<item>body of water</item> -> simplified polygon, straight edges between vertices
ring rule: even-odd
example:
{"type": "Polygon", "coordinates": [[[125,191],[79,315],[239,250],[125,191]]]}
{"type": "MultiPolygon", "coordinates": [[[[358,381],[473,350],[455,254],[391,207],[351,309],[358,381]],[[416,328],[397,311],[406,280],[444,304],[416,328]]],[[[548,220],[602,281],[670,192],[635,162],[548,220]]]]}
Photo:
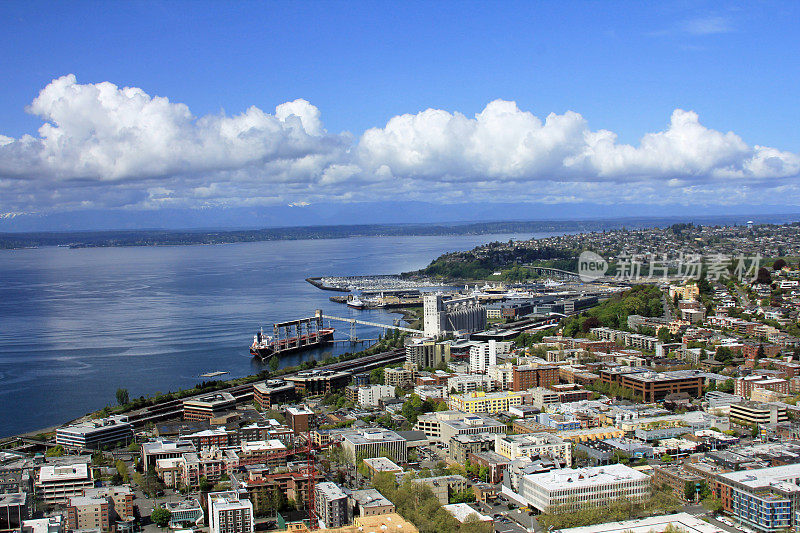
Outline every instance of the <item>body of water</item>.
{"type": "MultiPolygon", "coordinates": [[[[321,291],[303,280],[309,276],[389,274],[421,268],[443,252],[469,249],[484,242],[532,237],[526,234],[440,237],[380,237],[321,240],[278,241],[208,246],[65,249],[51,248],[0,251],[0,437],[52,426],[114,403],[117,388],[127,388],[132,397],[193,387],[207,371],[228,371],[222,379],[254,374],[263,367],[249,356],[248,348],[259,325],[271,332],[271,322],[311,316],[316,308],[336,316],[351,316],[391,324],[399,315],[382,310],[355,310],[328,301],[333,292],[321,291]]],[[[327,348],[284,357],[280,366],[294,365],[306,359],[354,351],[352,345],[338,344],[327,348]]],[[[335,325],[338,338],[347,338],[348,324],[335,325]]],[[[375,329],[359,328],[359,337],[377,337],[375,329]]]]}

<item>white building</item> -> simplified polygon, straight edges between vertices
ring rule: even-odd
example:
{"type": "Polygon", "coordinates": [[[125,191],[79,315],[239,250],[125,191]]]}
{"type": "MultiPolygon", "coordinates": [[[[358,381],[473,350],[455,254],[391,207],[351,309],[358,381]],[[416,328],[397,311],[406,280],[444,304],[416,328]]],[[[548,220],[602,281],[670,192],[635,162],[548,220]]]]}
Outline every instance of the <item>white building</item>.
{"type": "Polygon", "coordinates": [[[485,433],[501,433],[506,431],[506,425],[490,417],[479,414],[468,414],[458,411],[439,411],[431,413],[420,415],[414,427],[414,431],[423,431],[430,441],[447,444],[452,437],[459,435],[485,433]]]}
{"type": "Polygon", "coordinates": [[[490,377],[482,374],[458,374],[448,379],[447,384],[448,391],[455,389],[455,393],[465,393],[479,391],[491,392],[497,389],[497,383],[490,377]]]}
{"type": "Polygon", "coordinates": [[[59,465],[55,466],[45,465],[41,467],[35,486],[37,497],[47,504],[66,504],[71,497],[83,496],[85,490],[94,487],[91,470],[86,463],[59,465]]]}
{"type": "Polygon", "coordinates": [[[607,505],[610,500],[623,499],[638,501],[646,498],[649,490],[650,477],[621,463],[607,466],[575,469],[569,468],[542,473],[523,475],[518,494],[511,493],[510,487],[503,486],[503,492],[508,493],[512,498],[523,501],[541,512],[545,513],[557,510],[564,511],[607,505]]]}
{"type": "Polygon", "coordinates": [[[133,440],[133,427],[128,421],[128,416],[111,416],[106,418],[96,419],[56,429],[56,443],[65,447],[86,449],[84,448],[95,449],[105,446],[122,445],[128,445],[133,440]]]}
{"type": "Polygon", "coordinates": [[[407,441],[394,431],[383,429],[370,428],[356,432],[347,433],[343,434],[342,448],[357,464],[362,459],[383,456],[388,456],[393,460],[402,463],[407,462],[407,441]]]}
{"type": "Polygon", "coordinates": [[[497,384],[498,387],[502,390],[508,390],[511,388],[513,379],[513,365],[509,363],[500,365],[496,364],[488,367],[487,372],[488,377],[497,384]]]}
{"type": "Polygon", "coordinates": [[[253,505],[246,497],[246,492],[241,493],[237,491],[225,491],[208,493],[209,533],[254,533],[254,520],[253,505]]]}
{"type": "Polygon", "coordinates": [[[567,464],[571,464],[571,454],[572,444],[556,435],[542,432],[516,435],[499,434],[495,435],[495,452],[511,460],[521,457],[549,456],[554,459],[559,459],[567,464]]]}
{"type": "Polygon", "coordinates": [[[442,294],[430,294],[423,295],[423,318],[424,332],[425,336],[439,337],[449,332],[460,331],[473,332],[485,330],[486,325],[486,311],[484,306],[480,304],[477,298],[471,297],[453,299],[445,301],[442,294]]]}
{"type": "Polygon", "coordinates": [[[395,388],[387,385],[369,385],[371,386],[361,387],[358,390],[358,401],[359,405],[364,406],[374,407],[378,406],[378,401],[383,398],[395,398],[395,388]]]}
{"type": "Polygon", "coordinates": [[[475,373],[486,374],[489,367],[497,365],[497,352],[496,341],[491,340],[486,343],[482,343],[471,346],[469,352],[470,372],[475,373]]]}

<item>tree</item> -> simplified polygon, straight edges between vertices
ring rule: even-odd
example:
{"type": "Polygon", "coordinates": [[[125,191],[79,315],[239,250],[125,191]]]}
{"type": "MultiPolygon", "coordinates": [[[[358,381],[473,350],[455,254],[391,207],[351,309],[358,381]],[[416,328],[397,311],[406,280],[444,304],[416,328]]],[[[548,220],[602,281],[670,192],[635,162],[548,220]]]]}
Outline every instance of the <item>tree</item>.
{"type": "Polygon", "coordinates": [[[279,364],[278,357],[274,356],[270,358],[269,363],[269,367],[271,372],[275,372],[278,368],[279,364]]]}
{"type": "Polygon", "coordinates": [[[127,389],[123,388],[118,388],[116,392],[116,398],[119,405],[124,405],[129,403],[129,393],[127,389]]]}
{"type": "Polygon", "coordinates": [[[773,264],[773,270],[777,272],[787,266],[787,264],[785,260],[781,258],[778,258],[773,264]]]}
{"type": "Polygon", "coordinates": [[[659,340],[664,343],[668,343],[671,339],[671,334],[668,328],[664,327],[658,329],[657,335],[659,340]]]}
{"type": "Polygon", "coordinates": [[[48,449],[46,452],[46,457],[59,457],[64,455],[65,451],[63,447],[64,446],[58,445],[48,449]]]}
{"type": "Polygon", "coordinates": [[[772,281],[771,275],[767,269],[761,266],[758,271],[755,281],[756,284],[760,284],[769,285],[772,281]]]}
{"type": "Polygon", "coordinates": [[[153,510],[150,517],[152,522],[158,526],[162,528],[167,526],[171,518],[171,513],[169,510],[162,507],[160,507],[153,510]]]}

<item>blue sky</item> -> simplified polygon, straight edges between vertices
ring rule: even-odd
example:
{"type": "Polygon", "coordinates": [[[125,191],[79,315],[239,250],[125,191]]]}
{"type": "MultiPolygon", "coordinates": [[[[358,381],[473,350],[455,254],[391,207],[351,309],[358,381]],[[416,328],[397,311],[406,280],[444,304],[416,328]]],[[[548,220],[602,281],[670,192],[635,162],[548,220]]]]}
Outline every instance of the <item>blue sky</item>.
{"type": "MultiPolygon", "coordinates": [[[[8,31],[1,32],[0,136],[0,186],[6,180],[7,199],[0,198],[0,213],[91,208],[151,209],[165,206],[234,205],[265,185],[275,193],[255,201],[263,205],[361,201],[385,196],[387,181],[411,191],[430,186],[431,194],[451,203],[492,199],[509,185],[528,191],[531,182],[568,183],[544,202],[575,202],[586,196],[613,203],[612,184],[633,183],[643,197],[681,203],[698,191],[712,191],[739,179],[710,203],[773,204],[775,194],[796,205],[797,155],[800,151],[800,110],[796,95],[800,75],[798,47],[800,5],[796,2],[400,2],[3,2],[0,11],[8,31]],[[116,115],[93,116],[90,127],[75,121],[98,110],[84,107],[88,93],[65,105],[65,97],[102,82],[139,89],[149,98],[159,96],[187,106],[192,117],[235,117],[253,106],[281,120],[281,149],[221,155],[209,161],[190,154],[170,155],[120,142],[118,124],[109,138],[91,137],[116,115]],[[556,138],[571,146],[506,164],[504,150],[519,149],[535,125],[521,125],[515,141],[502,140],[503,121],[528,112],[544,122],[550,112],[563,117],[568,110],[580,114],[582,121],[536,138],[534,150],[556,138]],[[585,147],[574,148],[575,139],[603,129],[616,133],[615,146],[639,147],[644,134],[669,131],[671,123],[682,141],[710,147],[701,154],[687,154],[658,139],[650,153],[626,155],[618,149],[588,163],[585,147]],[[516,102],[516,111],[498,107],[494,126],[464,134],[473,125],[418,114],[416,122],[387,127],[391,118],[432,109],[473,119],[495,100],[516,102]],[[299,99],[309,103],[292,107],[310,139],[302,139],[275,106],[299,99]],[[24,111],[51,81],[69,74],[75,75],[30,114],[24,111]],[[61,144],[46,146],[38,129],[47,121],[60,130],[61,144]],[[738,139],[723,139],[704,132],[686,135],[676,121],[723,135],[732,131],[738,139]],[[150,155],[147,162],[117,160],[126,148],[150,155]],[[695,112],[697,119],[673,116],[676,109],[695,112]],[[382,130],[372,139],[361,139],[369,127],[382,130]],[[471,161],[475,146],[491,148],[471,161]],[[760,153],[756,146],[770,147],[780,153],[760,153]],[[422,151],[441,141],[443,145],[430,154],[422,151]],[[366,184],[371,194],[352,194],[366,184]],[[670,161],[685,159],[662,167],[652,161],[670,161]],[[53,111],[55,100],[70,108],[53,111]],[[311,132],[310,117],[322,126],[311,132]],[[104,146],[99,155],[87,146],[104,146]],[[386,148],[411,129],[411,135],[386,148]],[[669,181],[668,195],[659,190],[669,181]],[[629,156],[626,163],[608,163],[629,156]],[[22,144],[25,133],[34,139],[22,144]]],[[[251,117],[246,121],[267,139],[271,118],[251,117]]],[[[165,124],[136,125],[152,137],[152,128],[177,127],[168,118],[165,124]]],[[[190,124],[191,133],[164,141],[181,150],[181,140],[198,135],[190,124]]],[[[541,200],[525,191],[524,201],[541,200]]]]}

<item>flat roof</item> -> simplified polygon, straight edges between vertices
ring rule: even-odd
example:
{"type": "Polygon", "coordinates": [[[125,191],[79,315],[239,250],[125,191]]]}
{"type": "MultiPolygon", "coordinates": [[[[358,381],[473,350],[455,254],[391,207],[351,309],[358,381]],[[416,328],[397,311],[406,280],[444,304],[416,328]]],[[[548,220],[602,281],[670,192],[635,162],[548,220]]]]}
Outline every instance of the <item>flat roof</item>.
{"type": "Polygon", "coordinates": [[[621,464],[598,467],[580,468],[576,469],[570,468],[561,469],[543,473],[526,475],[527,478],[539,485],[547,487],[550,491],[565,488],[590,487],[601,484],[610,484],[627,481],[642,481],[650,478],[647,475],[621,464]]]}
{"type": "Polygon", "coordinates": [[[67,481],[79,479],[90,479],[88,465],[85,463],[77,463],[79,464],[51,466],[47,465],[41,467],[39,476],[40,482],[52,482],[67,481]]]}
{"type": "Polygon", "coordinates": [[[563,533],[648,533],[663,532],[670,525],[688,533],[725,533],[725,530],[704,521],[687,513],[677,513],[669,515],[656,516],[640,519],[631,520],[564,529],[559,530],[563,533]]]}
{"type": "Polygon", "coordinates": [[[316,485],[316,489],[324,495],[327,500],[335,500],[348,497],[347,495],[341,487],[336,484],[332,482],[321,482],[316,485]]]}
{"type": "Polygon", "coordinates": [[[343,435],[343,438],[354,444],[370,444],[385,441],[398,441],[407,442],[398,434],[392,430],[371,428],[359,432],[347,433],[343,435]]]}

